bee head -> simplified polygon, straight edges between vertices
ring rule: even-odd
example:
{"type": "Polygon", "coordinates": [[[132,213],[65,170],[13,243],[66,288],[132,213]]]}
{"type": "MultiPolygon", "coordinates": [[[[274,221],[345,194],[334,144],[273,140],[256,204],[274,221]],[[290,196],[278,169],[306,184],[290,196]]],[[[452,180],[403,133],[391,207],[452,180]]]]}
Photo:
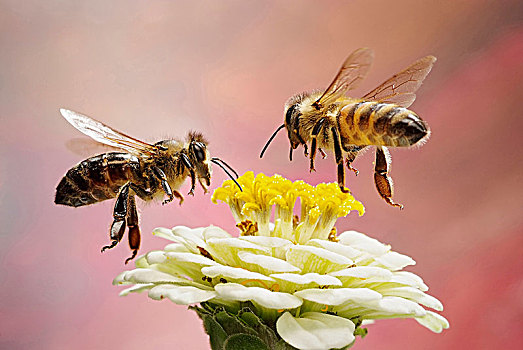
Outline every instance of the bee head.
{"type": "Polygon", "coordinates": [[[265,145],[259,157],[262,158],[266,150],[278,132],[284,128],[286,128],[288,133],[288,137],[291,145],[291,153],[295,149],[301,144],[299,134],[298,136],[299,118],[301,116],[300,107],[301,103],[305,95],[303,94],[299,94],[289,99],[285,105],[285,119],[284,124],[278,127],[276,131],[274,132],[265,145]]]}
{"type": "Polygon", "coordinates": [[[301,115],[299,107],[300,107],[300,101],[286,106],[285,115],[285,128],[287,129],[289,141],[292,149],[296,149],[300,144],[300,140],[298,135],[299,119],[300,115],[301,115]]]}
{"type": "Polygon", "coordinates": [[[207,148],[207,141],[202,134],[194,132],[190,132],[188,136],[188,151],[189,157],[193,163],[197,177],[201,180],[203,180],[207,186],[209,186],[212,173],[211,160],[210,154],[207,148]]]}

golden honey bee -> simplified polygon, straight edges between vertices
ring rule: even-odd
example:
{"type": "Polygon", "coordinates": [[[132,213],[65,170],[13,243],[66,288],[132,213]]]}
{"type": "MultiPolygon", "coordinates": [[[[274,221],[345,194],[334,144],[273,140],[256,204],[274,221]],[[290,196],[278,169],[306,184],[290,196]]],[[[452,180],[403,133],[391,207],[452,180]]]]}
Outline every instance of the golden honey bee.
{"type": "Polygon", "coordinates": [[[427,56],[418,60],[380,85],[361,98],[353,98],[346,96],[346,92],[357,87],[367,74],[373,59],[373,52],[367,48],[360,48],[348,56],[335,78],[325,92],[301,93],[290,98],[285,105],[285,121],[271,136],[260,154],[261,158],[272,140],[281,129],[286,128],[290,142],[290,152],[289,157],[292,162],[292,152],[300,145],[304,145],[304,154],[310,158],[310,171],[314,171],[314,163],[317,147],[324,158],[324,149],[333,150],[337,166],[337,176],[340,189],[344,192],[348,191],[344,186],[345,171],[343,163],[344,157],[347,168],[358,174],[351,164],[362,150],[370,146],[376,146],[376,154],[374,178],[377,190],[383,199],[390,205],[403,208],[403,205],[393,202],[393,185],[389,174],[391,159],[387,147],[407,147],[419,144],[428,138],[430,132],[427,124],[415,113],[407,108],[413,103],[416,97],[415,93],[421,85],[436,60],[434,56],[427,56]],[[310,154],[307,146],[310,140],[310,154]]]}
{"type": "Polygon", "coordinates": [[[212,171],[211,163],[217,164],[241,188],[227,168],[238,178],[237,174],[232,168],[219,158],[211,158],[207,147],[208,143],[201,133],[189,132],[185,142],[173,139],[165,140],[152,144],[141,141],[117,131],[104,124],[89,117],[66,109],[60,109],[62,116],[78,130],[98,142],[125,151],[104,153],[84,160],[69,170],[57,186],[54,203],[76,207],[92,204],[117,197],[113,212],[113,222],[110,229],[111,244],[103,247],[102,251],[115,247],[122,239],[127,225],[129,244],[133,254],[124,263],[133,259],[137,254],[140,244],[140,234],[138,214],[134,195],[145,201],[160,199],[167,195],[162,204],[170,202],[176,197],[181,205],[184,199],[178,190],[189,176],[192,179],[189,194],[194,195],[196,178],[206,194],[211,179],[212,171]]]}

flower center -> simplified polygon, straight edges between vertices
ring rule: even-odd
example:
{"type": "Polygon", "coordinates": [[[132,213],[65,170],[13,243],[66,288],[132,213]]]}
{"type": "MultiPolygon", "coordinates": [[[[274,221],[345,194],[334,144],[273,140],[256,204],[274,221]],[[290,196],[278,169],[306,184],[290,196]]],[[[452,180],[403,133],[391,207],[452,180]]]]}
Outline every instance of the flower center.
{"type": "Polygon", "coordinates": [[[364,206],[349,193],[343,193],[335,183],[322,183],[316,186],[312,186],[302,181],[293,182],[279,175],[267,176],[261,173],[255,176],[251,171],[246,173],[237,179],[243,189],[241,192],[234,182],[230,180],[226,180],[223,185],[215,190],[212,197],[213,204],[222,201],[228,204],[237,223],[243,235],[250,235],[271,236],[284,238],[300,244],[304,244],[311,239],[335,239],[334,225],[338,217],[343,217],[349,214],[351,210],[358,210],[360,217],[364,212],[364,206]],[[301,211],[299,216],[294,213],[295,209],[301,211]],[[270,216],[274,217],[273,226],[270,216]]]}

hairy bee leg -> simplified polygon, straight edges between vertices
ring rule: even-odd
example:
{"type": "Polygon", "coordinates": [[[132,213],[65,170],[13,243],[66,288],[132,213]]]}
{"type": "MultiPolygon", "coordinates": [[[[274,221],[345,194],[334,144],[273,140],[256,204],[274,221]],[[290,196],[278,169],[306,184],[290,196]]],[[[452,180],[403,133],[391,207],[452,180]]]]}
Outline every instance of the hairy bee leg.
{"type": "Polygon", "coordinates": [[[198,181],[203,190],[205,194],[208,193],[208,187],[203,183],[201,178],[199,178],[198,181]]]}
{"type": "Polygon", "coordinates": [[[160,168],[156,167],[152,167],[153,172],[158,179],[160,180],[162,187],[168,198],[162,202],[162,206],[172,201],[175,197],[171,188],[168,182],[167,183],[167,178],[165,174],[160,168]]]}
{"type": "Polygon", "coordinates": [[[377,147],[376,152],[375,170],[374,177],[376,188],[381,197],[390,205],[396,207],[403,209],[403,205],[396,203],[392,200],[393,190],[393,185],[392,180],[388,174],[390,167],[391,159],[387,149],[384,147],[377,147]]]}
{"type": "Polygon", "coordinates": [[[193,164],[191,162],[187,155],[182,153],[181,157],[182,161],[182,164],[189,170],[191,179],[191,188],[188,194],[194,196],[194,192],[196,184],[196,177],[193,164]]]}
{"type": "Polygon", "coordinates": [[[311,135],[312,139],[311,143],[310,162],[310,172],[315,171],[314,164],[314,159],[316,154],[317,144],[317,136],[322,128],[325,121],[325,119],[321,118],[316,124],[313,129],[311,135]]]}
{"type": "Polygon", "coordinates": [[[309,156],[308,152],[308,148],[307,144],[300,135],[296,129],[294,129],[294,131],[300,143],[300,144],[304,146],[304,154],[307,158],[308,154],[309,156]]]}
{"type": "Polygon", "coordinates": [[[110,249],[116,246],[121,240],[125,232],[126,226],[125,220],[127,215],[128,207],[129,191],[130,183],[126,183],[125,185],[120,188],[119,193],[117,197],[113,211],[113,222],[110,229],[110,234],[111,244],[103,247],[100,252],[104,252],[106,249],[110,249]]]}
{"type": "Polygon", "coordinates": [[[173,194],[178,200],[179,198],[179,205],[182,205],[183,201],[184,203],[184,198],[182,194],[176,190],[173,190],[173,194]]]}
{"type": "Polygon", "coordinates": [[[359,171],[353,167],[352,168],[352,163],[356,158],[358,154],[359,150],[363,149],[361,148],[357,148],[357,150],[349,150],[351,151],[347,152],[346,163],[347,168],[355,173],[356,177],[359,173],[359,171]]]}
{"type": "Polygon", "coordinates": [[[338,184],[341,191],[348,194],[349,190],[344,186],[345,176],[342,151],[341,147],[341,143],[338,132],[335,126],[331,128],[333,138],[334,148],[336,161],[337,165],[337,170],[338,184]]]}
{"type": "Polygon", "coordinates": [[[129,198],[129,202],[127,222],[128,230],[128,239],[130,248],[132,251],[132,255],[124,261],[126,265],[130,260],[135,258],[139,249],[140,245],[141,237],[139,225],[139,219],[135,199],[135,198],[132,194],[129,198]]]}

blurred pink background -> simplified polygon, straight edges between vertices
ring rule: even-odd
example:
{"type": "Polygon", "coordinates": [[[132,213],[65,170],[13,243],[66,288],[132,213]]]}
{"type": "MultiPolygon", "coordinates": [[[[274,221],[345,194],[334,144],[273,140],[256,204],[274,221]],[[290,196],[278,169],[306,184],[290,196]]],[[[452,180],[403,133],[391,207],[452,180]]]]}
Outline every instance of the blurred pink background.
{"type": "MultiPolygon", "coordinates": [[[[433,294],[443,302],[451,328],[436,335],[411,320],[383,320],[369,327],[369,336],[357,342],[355,349],[523,349],[523,192],[522,119],[523,79],[523,7],[521,1],[279,1],[186,1],[30,1],[0,0],[0,49],[0,207],[1,232],[0,253],[0,349],[208,349],[208,340],[195,314],[167,301],[155,302],[140,294],[121,298],[111,281],[122,270],[129,251],[126,242],[101,255],[100,248],[109,242],[112,202],[76,209],[52,204],[56,184],[68,169],[83,159],[64,147],[68,139],[82,136],[58,114],[61,106],[85,113],[138,138],[153,141],[170,136],[183,137],[190,128],[207,134],[212,154],[223,158],[239,171],[276,173],[313,183],[336,180],[333,157],[317,161],[317,172],[309,175],[307,161],[296,151],[294,163],[288,162],[288,141],[282,132],[261,161],[257,156],[265,142],[282,120],[285,99],[298,92],[327,86],[348,53],[364,45],[374,49],[376,58],[370,76],[354,94],[362,95],[418,58],[431,54],[439,58],[411,108],[430,124],[433,134],[428,143],[418,150],[392,150],[392,175],[396,185],[395,199],[406,206],[403,212],[388,206],[377,196],[372,179],[372,152],[354,162],[361,175],[349,174],[347,182],[354,195],[366,205],[367,213],[359,219],[355,214],[338,221],[338,230],[356,229],[392,245],[393,249],[413,257],[418,264],[408,269],[422,276],[433,294]]],[[[188,198],[183,206],[141,205],[143,241],[141,253],[164,247],[166,242],[149,234],[154,227],[219,225],[235,232],[233,220],[226,205],[213,205],[199,187],[194,198],[188,198]]],[[[215,167],[212,189],[225,180],[225,175],[215,167]]]]}

